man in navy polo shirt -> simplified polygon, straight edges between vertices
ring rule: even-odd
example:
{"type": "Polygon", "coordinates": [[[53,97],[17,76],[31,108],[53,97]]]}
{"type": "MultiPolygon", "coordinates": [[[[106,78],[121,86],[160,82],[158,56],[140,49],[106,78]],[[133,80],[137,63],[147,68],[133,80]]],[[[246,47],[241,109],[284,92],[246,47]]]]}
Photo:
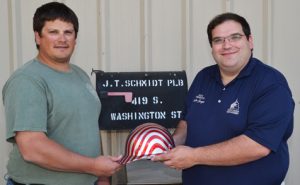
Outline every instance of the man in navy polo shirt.
{"type": "Polygon", "coordinates": [[[208,37],[216,64],[205,68],[198,73],[191,86],[187,98],[184,119],[180,121],[173,137],[177,147],[165,154],[155,157],[153,161],[163,161],[167,166],[177,169],[183,169],[183,185],[280,185],[284,179],[289,165],[289,157],[287,141],[293,130],[293,120],[294,102],[285,77],[277,70],[252,57],[253,41],[249,25],[243,17],[232,13],[225,13],[215,17],[209,24],[207,28],[208,37]]]}

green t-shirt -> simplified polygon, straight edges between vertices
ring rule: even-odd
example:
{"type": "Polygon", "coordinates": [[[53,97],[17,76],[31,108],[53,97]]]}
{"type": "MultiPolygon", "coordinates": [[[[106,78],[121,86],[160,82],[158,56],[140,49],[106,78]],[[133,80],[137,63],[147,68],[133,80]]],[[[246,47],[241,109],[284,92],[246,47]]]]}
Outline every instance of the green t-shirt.
{"type": "Polygon", "coordinates": [[[100,155],[100,140],[98,124],[98,119],[101,107],[100,101],[94,88],[93,88],[89,78],[85,72],[78,67],[71,64],[71,68],[70,72],[63,72],[57,71],[41,63],[37,59],[33,59],[15,72],[9,79],[5,85],[2,92],[3,100],[5,108],[7,135],[6,140],[13,143],[13,149],[10,154],[7,167],[9,176],[21,183],[34,183],[52,185],[92,185],[97,178],[91,175],[82,173],[71,173],[59,172],[46,169],[25,161],[22,157],[15,142],[14,137],[16,131],[40,131],[45,132],[48,137],[72,151],[85,156],[94,157],[100,155]]]}

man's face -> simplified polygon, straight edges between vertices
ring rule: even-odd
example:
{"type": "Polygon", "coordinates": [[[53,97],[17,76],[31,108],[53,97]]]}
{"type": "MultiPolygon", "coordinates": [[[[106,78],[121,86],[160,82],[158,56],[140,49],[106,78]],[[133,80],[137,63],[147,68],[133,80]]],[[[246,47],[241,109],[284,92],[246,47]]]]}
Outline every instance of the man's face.
{"type": "Polygon", "coordinates": [[[230,20],[231,21],[226,21],[219,25],[215,27],[212,31],[212,54],[216,62],[219,66],[222,73],[227,73],[235,75],[239,73],[242,69],[248,62],[252,52],[253,46],[253,40],[251,34],[248,41],[246,36],[245,36],[241,25],[237,22],[230,20]]]}
{"type": "Polygon", "coordinates": [[[36,42],[39,46],[39,55],[40,55],[45,59],[51,62],[60,63],[64,63],[69,62],[69,60],[72,54],[76,44],[75,31],[73,25],[73,24],[57,19],[53,21],[46,21],[40,36],[36,31],[35,34],[35,38],[36,42]]]}

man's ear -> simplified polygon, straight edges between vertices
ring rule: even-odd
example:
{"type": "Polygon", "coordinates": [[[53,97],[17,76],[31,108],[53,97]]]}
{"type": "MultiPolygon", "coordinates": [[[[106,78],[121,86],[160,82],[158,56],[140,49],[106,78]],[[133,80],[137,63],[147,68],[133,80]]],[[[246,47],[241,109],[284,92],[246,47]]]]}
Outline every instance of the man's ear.
{"type": "Polygon", "coordinates": [[[253,51],[253,46],[254,48],[253,43],[253,37],[251,33],[249,36],[248,42],[249,41],[251,51],[252,49],[253,51]]]}
{"type": "Polygon", "coordinates": [[[35,31],[34,33],[35,39],[36,44],[39,45],[40,45],[40,37],[39,33],[35,31]]]}

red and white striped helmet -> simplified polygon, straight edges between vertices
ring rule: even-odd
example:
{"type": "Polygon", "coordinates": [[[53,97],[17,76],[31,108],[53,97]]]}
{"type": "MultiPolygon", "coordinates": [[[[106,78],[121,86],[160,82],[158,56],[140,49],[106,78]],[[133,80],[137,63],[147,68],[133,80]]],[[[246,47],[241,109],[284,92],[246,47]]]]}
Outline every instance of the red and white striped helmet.
{"type": "Polygon", "coordinates": [[[143,159],[150,159],[152,156],[163,153],[168,150],[172,149],[175,145],[172,137],[168,130],[164,127],[158,124],[154,123],[144,123],[135,128],[130,134],[127,138],[126,142],[125,151],[124,155],[119,162],[121,164],[126,164],[132,161],[143,159]]]}

